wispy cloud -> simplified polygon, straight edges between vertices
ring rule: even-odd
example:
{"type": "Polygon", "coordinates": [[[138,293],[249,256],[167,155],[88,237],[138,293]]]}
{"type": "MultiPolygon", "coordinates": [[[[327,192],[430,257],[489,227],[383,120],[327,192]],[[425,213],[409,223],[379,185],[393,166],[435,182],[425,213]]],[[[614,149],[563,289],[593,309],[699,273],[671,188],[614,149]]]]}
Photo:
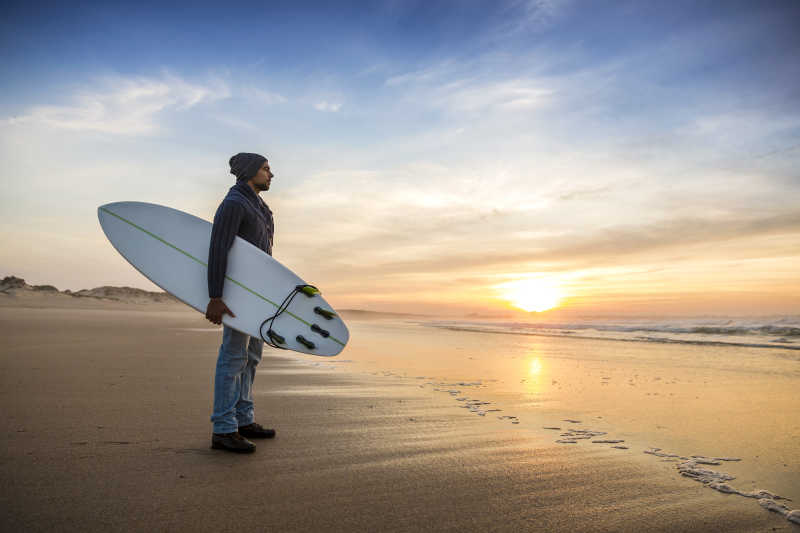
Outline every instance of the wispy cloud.
{"type": "Polygon", "coordinates": [[[643,226],[625,226],[577,231],[556,235],[537,235],[530,238],[501,239],[490,234],[491,223],[482,229],[471,222],[467,214],[430,220],[431,210],[424,215],[419,211],[405,220],[395,219],[395,225],[403,231],[389,231],[384,223],[376,223],[358,238],[335,242],[335,248],[342,251],[359,251],[359,263],[346,266],[350,276],[373,274],[388,278],[427,274],[438,280],[443,273],[450,277],[472,274],[488,275],[497,273],[536,272],[568,273],[573,271],[649,263],[669,265],[688,260],[712,260],[718,256],[729,260],[756,257],[763,259],[777,259],[794,256],[794,247],[800,235],[800,216],[792,213],[743,220],[733,217],[681,219],[643,226]],[[471,225],[472,231],[453,231],[449,229],[464,224],[471,225]],[[754,241],[762,242],[762,246],[752,247],[754,241]]]}
{"type": "Polygon", "coordinates": [[[555,98],[556,92],[551,80],[538,79],[529,77],[507,77],[500,79],[488,73],[492,69],[492,65],[460,65],[449,63],[434,66],[430,68],[389,77],[384,83],[387,88],[401,91],[401,97],[406,101],[418,105],[458,114],[466,112],[511,112],[543,108],[551,104],[555,98]]]}
{"type": "Polygon", "coordinates": [[[559,15],[570,2],[567,0],[523,0],[516,3],[520,10],[520,16],[516,19],[516,23],[527,28],[541,26],[550,23],[559,15]]]}
{"type": "Polygon", "coordinates": [[[227,85],[219,80],[212,80],[206,84],[192,83],[177,76],[166,73],[158,78],[137,77],[127,78],[117,76],[98,79],[92,84],[98,88],[82,88],[72,97],[73,103],[65,105],[40,105],[32,107],[19,116],[7,118],[2,122],[10,126],[19,124],[32,123],[48,127],[76,131],[89,131],[125,135],[147,135],[159,130],[158,116],[169,110],[186,111],[198,105],[229,97],[231,93],[227,85]]]}
{"type": "Polygon", "coordinates": [[[314,104],[314,108],[319,111],[326,112],[337,112],[341,109],[342,105],[341,103],[335,102],[321,101],[314,104]]]}
{"type": "Polygon", "coordinates": [[[280,94],[253,87],[244,87],[241,91],[242,96],[249,100],[266,105],[272,105],[285,103],[287,102],[287,98],[280,94]]]}
{"type": "Polygon", "coordinates": [[[449,73],[453,71],[455,65],[451,62],[445,62],[413,71],[395,75],[388,78],[384,81],[384,85],[389,86],[400,86],[410,84],[430,83],[439,81],[449,73]]]}
{"type": "Polygon", "coordinates": [[[548,27],[558,19],[572,2],[568,0],[517,0],[508,3],[501,23],[490,29],[488,36],[490,40],[507,40],[520,36],[518,34],[534,32],[548,27]]]}
{"type": "Polygon", "coordinates": [[[250,132],[258,131],[258,127],[251,121],[221,114],[211,114],[211,118],[226,126],[250,132]]]}
{"type": "Polygon", "coordinates": [[[553,91],[532,80],[518,79],[513,79],[499,82],[468,84],[460,86],[446,86],[439,89],[441,96],[435,100],[438,105],[448,108],[456,112],[469,111],[477,111],[490,109],[510,111],[515,111],[539,108],[545,106],[553,95],[553,91]]]}

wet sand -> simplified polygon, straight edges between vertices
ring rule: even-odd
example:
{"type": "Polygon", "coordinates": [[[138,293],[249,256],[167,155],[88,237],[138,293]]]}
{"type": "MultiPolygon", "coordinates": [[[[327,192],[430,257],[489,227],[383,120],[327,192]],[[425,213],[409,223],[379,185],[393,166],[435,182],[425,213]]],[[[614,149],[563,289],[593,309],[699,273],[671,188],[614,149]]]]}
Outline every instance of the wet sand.
{"type": "MultiPolygon", "coordinates": [[[[424,387],[487,419],[503,417],[522,432],[549,432],[553,443],[583,446],[626,445],[629,455],[653,461],[671,462],[674,475],[681,475],[681,463],[705,455],[705,468],[735,477],[719,489],[755,495],[767,490],[791,509],[798,506],[776,497],[800,501],[800,365],[799,352],[730,346],[705,346],[576,338],[558,338],[444,330],[411,322],[353,323],[356,332],[346,355],[352,369],[379,369],[381,375],[405,376],[424,387]],[[620,443],[602,443],[598,440],[624,440],[620,443]],[[647,453],[653,449],[672,458],[647,453]],[[374,349],[391,344],[392,351],[374,349]],[[712,460],[732,457],[735,461],[712,460]]],[[[741,505],[759,505],[758,498],[742,499],[741,505]]]]}
{"type": "Polygon", "coordinates": [[[213,371],[220,334],[192,331],[210,326],[198,313],[155,306],[129,309],[120,304],[113,309],[0,308],[2,426],[0,530],[100,530],[451,531],[761,531],[798,529],[784,518],[676,475],[664,465],[621,456],[618,449],[564,446],[531,432],[522,432],[499,420],[491,423],[458,406],[449,394],[436,394],[393,377],[349,371],[345,364],[332,371],[309,357],[290,357],[266,350],[255,385],[257,420],[279,432],[275,441],[259,441],[255,454],[244,456],[209,450],[213,371]]]}

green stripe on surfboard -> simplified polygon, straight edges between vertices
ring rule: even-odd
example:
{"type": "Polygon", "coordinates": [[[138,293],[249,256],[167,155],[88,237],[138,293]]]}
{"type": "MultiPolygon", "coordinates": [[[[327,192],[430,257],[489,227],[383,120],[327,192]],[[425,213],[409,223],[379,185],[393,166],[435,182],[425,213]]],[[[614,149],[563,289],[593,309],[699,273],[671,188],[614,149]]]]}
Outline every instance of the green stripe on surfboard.
{"type": "MultiPolygon", "coordinates": [[[[201,260],[186,251],[145,229],[131,221],[103,207],[100,207],[101,210],[111,215],[175,250],[179,252],[203,266],[207,268],[208,264],[201,260]]],[[[238,281],[226,275],[225,278],[256,296],[278,308],[280,304],[277,304],[261,294],[238,281]]],[[[287,310],[285,312],[302,323],[310,327],[311,324],[291,312],[287,310]]],[[[332,336],[330,338],[342,346],[346,346],[344,343],[332,336]]]]}

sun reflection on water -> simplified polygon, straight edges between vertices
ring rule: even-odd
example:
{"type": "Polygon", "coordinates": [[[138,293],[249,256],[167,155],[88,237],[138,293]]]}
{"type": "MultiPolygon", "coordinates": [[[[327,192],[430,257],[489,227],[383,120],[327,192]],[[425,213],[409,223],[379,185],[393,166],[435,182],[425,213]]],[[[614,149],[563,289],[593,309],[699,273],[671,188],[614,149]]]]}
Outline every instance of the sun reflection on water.
{"type": "MultiPolygon", "coordinates": [[[[537,395],[542,392],[542,374],[545,369],[544,369],[542,361],[539,357],[535,356],[527,361],[527,374],[521,381],[527,393],[537,395]]],[[[525,367],[523,367],[523,373],[525,367]]]]}
{"type": "Polygon", "coordinates": [[[542,365],[540,359],[537,357],[530,361],[529,366],[529,370],[528,372],[530,377],[538,377],[542,370],[542,365]]]}

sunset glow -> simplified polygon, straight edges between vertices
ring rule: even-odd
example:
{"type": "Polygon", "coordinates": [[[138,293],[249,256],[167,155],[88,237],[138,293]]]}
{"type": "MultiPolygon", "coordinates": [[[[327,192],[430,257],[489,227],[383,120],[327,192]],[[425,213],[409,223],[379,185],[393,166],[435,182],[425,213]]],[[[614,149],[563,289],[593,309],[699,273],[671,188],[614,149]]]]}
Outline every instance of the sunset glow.
{"type": "Polygon", "coordinates": [[[507,283],[497,287],[500,289],[502,298],[510,303],[515,307],[528,312],[540,312],[548,310],[558,306],[564,297],[561,289],[557,285],[545,280],[531,279],[526,279],[507,283]]]}

